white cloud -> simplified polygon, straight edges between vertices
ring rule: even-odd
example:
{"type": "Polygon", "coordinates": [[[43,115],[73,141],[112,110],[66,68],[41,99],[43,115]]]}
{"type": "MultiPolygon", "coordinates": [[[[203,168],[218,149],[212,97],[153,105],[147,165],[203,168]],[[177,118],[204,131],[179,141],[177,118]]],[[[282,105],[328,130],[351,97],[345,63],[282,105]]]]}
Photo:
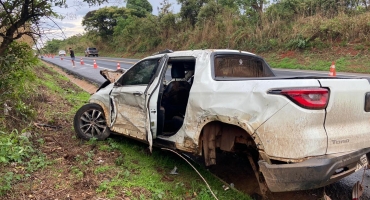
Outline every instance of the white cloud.
{"type": "MultiPolygon", "coordinates": [[[[93,10],[96,10],[103,7],[110,6],[116,6],[120,7],[125,6],[124,0],[109,0],[113,3],[106,3],[100,6],[92,6],[90,7],[87,3],[83,3],[82,0],[68,0],[66,1],[68,8],[53,7],[54,11],[59,15],[64,16],[64,19],[55,19],[51,20],[49,19],[45,19],[44,23],[48,30],[47,32],[47,36],[43,38],[43,43],[50,39],[64,39],[75,35],[84,33],[84,28],[82,25],[82,20],[86,13],[93,10]]],[[[159,14],[157,9],[160,5],[161,0],[149,0],[153,8],[153,14],[155,15],[159,14]]],[[[172,3],[172,9],[174,13],[179,12],[180,6],[178,5],[176,0],[169,0],[170,3],[172,3]]]]}

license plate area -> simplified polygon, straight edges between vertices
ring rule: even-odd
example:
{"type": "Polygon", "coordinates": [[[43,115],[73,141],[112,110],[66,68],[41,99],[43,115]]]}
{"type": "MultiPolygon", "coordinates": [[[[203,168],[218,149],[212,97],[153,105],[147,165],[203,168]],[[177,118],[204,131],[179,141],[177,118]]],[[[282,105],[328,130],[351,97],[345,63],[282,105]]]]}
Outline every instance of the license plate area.
{"type": "Polygon", "coordinates": [[[362,155],[364,156],[361,156],[359,161],[356,166],[356,170],[354,171],[357,171],[361,169],[363,169],[363,168],[368,166],[368,161],[366,155],[362,155]]]}

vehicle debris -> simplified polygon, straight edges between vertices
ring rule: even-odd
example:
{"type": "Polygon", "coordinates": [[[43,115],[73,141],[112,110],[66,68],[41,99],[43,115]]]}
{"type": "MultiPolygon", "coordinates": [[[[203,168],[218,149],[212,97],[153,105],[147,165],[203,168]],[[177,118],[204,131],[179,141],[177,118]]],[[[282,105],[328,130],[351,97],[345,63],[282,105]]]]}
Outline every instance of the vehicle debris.
{"type": "Polygon", "coordinates": [[[353,187],[352,192],[352,200],[359,200],[363,193],[363,187],[361,183],[359,182],[361,181],[357,181],[353,187]]]}
{"type": "Polygon", "coordinates": [[[11,107],[6,104],[8,103],[4,103],[4,115],[9,115],[9,111],[13,110],[12,109],[11,107]]]}
{"type": "Polygon", "coordinates": [[[171,171],[170,174],[173,175],[177,175],[178,174],[176,165],[171,171]]]}
{"type": "Polygon", "coordinates": [[[34,125],[38,128],[42,129],[43,130],[47,130],[58,129],[62,128],[59,126],[55,126],[47,124],[38,123],[34,123],[34,125]]]}

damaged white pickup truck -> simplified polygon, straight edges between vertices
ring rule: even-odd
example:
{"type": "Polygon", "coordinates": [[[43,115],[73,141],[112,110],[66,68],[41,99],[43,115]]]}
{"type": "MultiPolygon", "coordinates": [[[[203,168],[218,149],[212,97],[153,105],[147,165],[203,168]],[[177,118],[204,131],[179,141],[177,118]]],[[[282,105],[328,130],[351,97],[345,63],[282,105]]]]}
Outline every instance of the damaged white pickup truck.
{"type": "Polygon", "coordinates": [[[345,79],[326,77],[276,77],[264,59],[248,52],[229,50],[193,50],[158,54],[145,58],[118,76],[107,77],[110,73],[106,71],[102,74],[109,80],[89,99],[89,103],[80,108],[74,117],[74,128],[78,136],[84,139],[96,138],[102,140],[106,138],[112,133],[124,135],[155,146],[165,147],[203,157],[207,166],[216,164],[216,149],[229,152],[244,152],[251,163],[261,187],[266,187],[273,192],[304,190],[321,187],[332,183],[367,165],[370,154],[370,83],[365,79],[345,79]]]}

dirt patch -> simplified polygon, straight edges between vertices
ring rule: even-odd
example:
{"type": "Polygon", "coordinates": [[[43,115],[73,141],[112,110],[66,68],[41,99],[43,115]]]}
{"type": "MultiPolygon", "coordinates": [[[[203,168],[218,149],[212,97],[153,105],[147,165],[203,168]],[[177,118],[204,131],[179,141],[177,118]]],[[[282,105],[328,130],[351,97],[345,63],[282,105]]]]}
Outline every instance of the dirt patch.
{"type": "Polygon", "coordinates": [[[281,60],[282,59],[287,58],[294,58],[295,56],[295,52],[293,51],[288,51],[283,53],[280,55],[281,60]]]}
{"type": "Polygon", "coordinates": [[[67,73],[60,68],[47,63],[44,63],[51,67],[60,74],[66,77],[70,80],[71,83],[76,84],[73,86],[77,86],[76,85],[83,90],[91,94],[95,93],[98,88],[99,87],[87,81],[79,79],[74,76],[67,73]]]}
{"type": "MultiPolygon", "coordinates": [[[[109,173],[105,173],[105,177],[95,173],[91,170],[104,164],[114,165],[116,158],[120,156],[121,152],[111,151],[98,151],[94,145],[89,145],[75,138],[72,128],[72,124],[73,116],[68,116],[73,106],[62,97],[62,94],[57,95],[49,90],[44,86],[37,88],[35,98],[29,101],[32,101],[37,114],[37,118],[30,130],[32,136],[30,139],[36,148],[46,155],[47,160],[51,161],[51,165],[28,175],[22,166],[10,166],[6,169],[1,169],[7,171],[12,172],[16,175],[22,175],[29,178],[21,179],[15,182],[11,189],[2,199],[95,199],[99,196],[96,192],[100,182],[103,178],[110,178],[114,176],[114,172],[109,173]]],[[[67,92],[70,90],[82,90],[74,84],[76,83],[87,91],[94,91],[96,86],[68,75],[54,67],[54,69],[70,78],[73,82],[66,80],[59,80],[58,82],[63,90],[67,92]]],[[[43,67],[43,72],[49,74],[54,77],[58,75],[47,67],[43,67]]],[[[40,79],[43,75],[37,75],[40,79]]]]}

